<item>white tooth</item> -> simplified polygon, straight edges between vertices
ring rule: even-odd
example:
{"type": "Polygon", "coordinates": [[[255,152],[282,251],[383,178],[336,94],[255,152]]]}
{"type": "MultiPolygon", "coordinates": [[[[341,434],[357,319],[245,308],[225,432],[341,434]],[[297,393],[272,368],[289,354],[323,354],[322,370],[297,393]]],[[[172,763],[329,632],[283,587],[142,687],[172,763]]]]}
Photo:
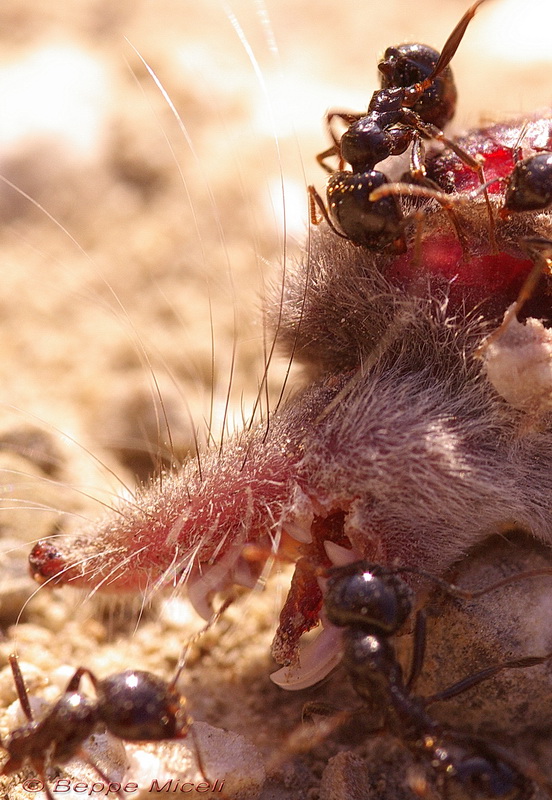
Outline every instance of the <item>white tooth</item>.
{"type": "Polygon", "coordinates": [[[300,542],[308,544],[312,542],[312,535],[309,529],[300,523],[288,520],[284,524],[284,529],[291,537],[300,542]]]}
{"type": "Polygon", "coordinates": [[[243,587],[253,589],[257,585],[258,577],[252,574],[249,565],[240,561],[233,571],[231,577],[233,583],[243,587]]]}
{"type": "Polygon", "coordinates": [[[324,678],[341,661],[341,631],[332,625],[325,629],[310,643],[300,652],[300,664],[292,667],[285,667],[270,675],[271,680],[279,686],[287,690],[299,690],[310,687],[324,678]]]}
{"type": "Polygon", "coordinates": [[[202,577],[192,582],[188,583],[187,588],[188,597],[196,612],[204,619],[208,621],[212,618],[213,610],[210,600],[208,599],[209,595],[212,591],[212,587],[202,577]]]}
{"type": "Polygon", "coordinates": [[[343,566],[357,561],[359,558],[357,551],[345,548],[331,541],[328,540],[323,543],[328,557],[334,566],[343,566]]]}
{"type": "Polygon", "coordinates": [[[303,490],[299,485],[295,484],[292,489],[290,506],[281,521],[282,527],[290,536],[302,543],[308,544],[312,542],[311,528],[314,517],[313,503],[311,499],[303,490]]]}

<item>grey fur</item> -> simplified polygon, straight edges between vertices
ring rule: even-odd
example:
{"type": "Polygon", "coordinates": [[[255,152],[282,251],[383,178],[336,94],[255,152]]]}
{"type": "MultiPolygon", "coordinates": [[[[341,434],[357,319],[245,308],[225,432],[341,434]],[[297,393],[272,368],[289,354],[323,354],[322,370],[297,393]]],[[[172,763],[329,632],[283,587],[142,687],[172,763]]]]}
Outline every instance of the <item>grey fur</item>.
{"type": "Polygon", "coordinates": [[[339,507],[347,511],[345,528],[353,544],[369,557],[386,562],[395,559],[440,573],[487,535],[518,526],[547,542],[552,539],[552,434],[549,418],[529,427],[525,415],[510,407],[489,384],[474,351],[492,324],[477,318],[477,313],[448,313],[445,292],[435,299],[429,286],[425,296],[415,297],[388,285],[379,270],[384,260],[324,230],[312,234],[309,257],[289,284],[279,338],[305,363],[311,374],[326,376],[347,371],[337,404],[303,436],[304,455],[298,467],[301,483],[327,512],[339,507]]]}

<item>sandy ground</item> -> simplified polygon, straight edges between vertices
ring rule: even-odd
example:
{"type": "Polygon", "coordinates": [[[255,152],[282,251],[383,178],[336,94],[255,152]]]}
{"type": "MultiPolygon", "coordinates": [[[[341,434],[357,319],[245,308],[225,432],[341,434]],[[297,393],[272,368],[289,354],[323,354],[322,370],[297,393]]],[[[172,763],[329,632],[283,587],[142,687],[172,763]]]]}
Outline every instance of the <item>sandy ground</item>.
{"type": "MultiPolygon", "coordinates": [[[[139,598],[125,606],[65,591],[37,591],[24,572],[29,543],[99,509],[138,474],[143,480],[158,458],[173,450],[182,459],[205,437],[208,422],[216,433],[239,424],[253,404],[264,361],[262,299],[284,261],[300,251],[306,227],[305,183],[324,184],[313,156],[327,146],[322,119],[327,107],[362,109],[374,88],[377,57],[388,44],[415,40],[441,45],[468,5],[460,0],[374,3],[235,0],[231,6],[214,0],[125,0],[116,4],[87,0],[71,6],[61,0],[40,4],[18,0],[0,9],[0,258],[2,282],[0,292],[0,465],[3,469],[0,559],[0,669],[16,646],[22,661],[38,669],[33,692],[49,678],[60,686],[68,673],[56,668],[85,664],[103,676],[131,665],[170,676],[186,638],[200,624],[182,602],[161,603],[139,615],[139,598]],[[224,411],[231,374],[229,414],[224,411]],[[167,413],[171,442],[161,419],[167,413]]],[[[269,647],[286,581],[278,576],[265,594],[244,600],[193,648],[184,683],[193,716],[249,736],[266,757],[277,751],[300,719],[306,695],[286,694],[269,682],[269,647]]],[[[456,129],[548,105],[550,62],[539,37],[550,30],[547,3],[489,1],[472,24],[454,63],[460,97],[456,129]]],[[[302,773],[281,767],[262,797],[319,797],[319,775],[333,747],[323,742],[302,773]]],[[[270,372],[270,387],[276,396],[286,367],[275,362],[270,372]]],[[[0,703],[15,699],[4,669],[0,703]]],[[[342,690],[332,686],[332,703],[342,690]]]]}

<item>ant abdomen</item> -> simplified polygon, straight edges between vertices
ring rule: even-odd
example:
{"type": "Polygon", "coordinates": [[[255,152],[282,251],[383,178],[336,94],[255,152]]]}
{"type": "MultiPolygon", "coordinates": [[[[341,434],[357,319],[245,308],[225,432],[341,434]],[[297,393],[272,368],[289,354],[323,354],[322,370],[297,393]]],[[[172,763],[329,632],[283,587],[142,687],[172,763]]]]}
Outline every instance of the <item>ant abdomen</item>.
{"type": "MultiPolygon", "coordinates": [[[[378,67],[381,74],[380,86],[384,89],[392,87],[409,87],[424,80],[432,74],[441,54],[430,46],[418,43],[411,43],[387,48],[378,67]]],[[[421,119],[440,128],[444,128],[453,117],[456,109],[457,91],[451,68],[448,66],[423,93],[412,109],[421,119]]]]}
{"type": "Polygon", "coordinates": [[[135,670],[128,670],[121,673],[117,673],[97,682],[96,691],[102,720],[113,735],[132,741],[156,740],[178,738],[190,726],[185,714],[185,707],[182,696],[173,686],[152,673],[135,670]]]}
{"type": "Polygon", "coordinates": [[[479,742],[479,752],[451,744],[447,744],[447,749],[451,757],[451,764],[450,775],[454,777],[469,794],[469,798],[509,798],[513,800],[522,800],[533,796],[533,788],[519,772],[510,765],[495,755],[489,752],[485,752],[484,743],[479,742]]]}

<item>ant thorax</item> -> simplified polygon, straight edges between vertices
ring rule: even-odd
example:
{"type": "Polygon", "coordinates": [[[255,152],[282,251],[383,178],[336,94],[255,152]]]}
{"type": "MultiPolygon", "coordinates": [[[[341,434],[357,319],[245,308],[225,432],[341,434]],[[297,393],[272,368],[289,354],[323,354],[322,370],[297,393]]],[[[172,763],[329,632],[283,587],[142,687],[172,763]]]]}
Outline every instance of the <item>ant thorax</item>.
{"type": "MultiPolygon", "coordinates": [[[[376,250],[310,222],[306,185],[315,185],[327,204],[317,153],[333,145],[323,121],[327,109],[365,116],[381,75],[390,93],[404,40],[442,46],[470,2],[453,14],[430,0],[414,10],[400,0],[364,11],[348,0],[322,12],[310,2],[288,5],[238,0],[231,7],[160,0],[109,12],[89,0],[67,21],[67,4],[60,0],[42,11],[19,3],[2,13],[4,53],[22,68],[13,95],[27,111],[45,105],[67,124],[51,138],[1,140],[3,401],[0,447],[5,503],[0,520],[0,615],[7,640],[0,643],[0,703],[13,709],[1,722],[0,739],[22,724],[6,658],[18,650],[32,697],[44,695],[50,708],[78,666],[103,677],[135,667],[170,679],[185,639],[203,625],[191,604],[207,617],[228,593],[239,595],[222,620],[192,647],[182,682],[192,717],[251,739],[254,750],[237,752],[232,768],[259,792],[264,778],[260,763],[285,747],[307,697],[348,710],[360,704],[339,666],[341,634],[323,617],[324,572],[330,564],[361,556],[386,564],[399,562],[473,586],[484,585],[501,574],[550,565],[552,444],[548,402],[549,298],[545,268],[539,286],[491,340],[540,257],[519,245],[522,237],[551,238],[549,210],[503,212],[515,163],[546,153],[551,141],[549,112],[538,113],[537,81],[493,50],[505,3],[489,0],[478,9],[445,72],[447,105],[430,114],[425,102],[399,103],[392,156],[368,166],[393,186],[408,171],[411,145],[396,132],[419,116],[477,161],[483,156],[488,205],[477,173],[427,127],[420,135],[429,196],[390,191],[376,250]],[[24,91],[33,63],[43,75],[52,56],[58,71],[29,96],[24,91]],[[62,44],[53,52],[41,37],[50,29],[58,35],[65,25],[62,44]],[[61,108],[48,92],[56,82],[73,105],[61,108]],[[476,128],[482,109],[505,121],[476,128]],[[30,550],[34,574],[46,585],[37,586],[27,575],[30,550]],[[539,391],[518,391],[523,377],[539,391]],[[310,687],[336,665],[326,684],[310,687]],[[508,118],[514,86],[516,117],[508,118]]],[[[549,579],[529,581],[467,606],[431,594],[429,582],[409,576],[416,603],[429,609],[427,666],[415,691],[428,695],[496,660],[542,654],[550,648],[549,579]]],[[[549,669],[540,667],[493,680],[431,710],[444,723],[476,730],[548,769],[545,695],[550,683],[549,669]],[[540,734],[524,736],[528,718],[540,734]]],[[[419,768],[426,777],[426,797],[438,792],[423,752],[417,762],[398,740],[365,744],[364,780],[387,787],[381,800],[409,797],[419,768]]],[[[338,759],[319,777],[334,748],[333,739],[270,776],[284,797],[348,785],[338,759]]],[[[108,776],[144,776],[149,758],[178,778],[178,742],[168,755],[152,742],[125,773],[132,745],[100,745],[99,761],[108,776]]],[[[337,189],[357,174],[334,153],[328,160],[337,189]]],[[[407,624],[394,646],[406,665],[412,635],[407,624]]],[[[356,120],[336,119],[337,142],[356,120]]],[[[403,88],[420,79],[401,66],[403,88]]],[[[367,195],[378,187],[363,179],[367,195]]]]}

